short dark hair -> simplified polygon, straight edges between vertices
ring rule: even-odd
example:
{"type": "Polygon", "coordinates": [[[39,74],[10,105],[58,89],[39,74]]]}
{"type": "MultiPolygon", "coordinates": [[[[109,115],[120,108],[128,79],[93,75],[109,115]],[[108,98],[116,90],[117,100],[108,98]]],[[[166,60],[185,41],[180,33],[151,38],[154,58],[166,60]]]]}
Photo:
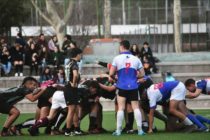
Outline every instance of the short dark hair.
{"type": "Polygon", "coordinates": [[[148,45],[150,44],[146,41],[142,44],[144,45],[148,45]]]}
{"type": "Polygon", "coordinates": [[[77,55],[82,53],[82,50],[78,48],[73,48],[71,51],[71,57],[73,58],[77,56],[77,55]]]}
{"type": "Polygon", "coordinates": [[[130,48],[130,42],[128,40],[124,40],[120,42],[121,47],[122,46],[127,50],[131,49],[130,48]]]}
{"type": "Polygon", "coordinates": [[[23,85],[27,82],[29,81],[33,81],[37,83],[39,82],[34,78],[32,77],[25,77],[23,80],[22,84],[20,85],[23,85]]]}
{"type": "Polygon", "coordinates": [[[185,86],[190,86],[191,84],[195,84],[195,80],[193,79],[187,79],[185,82],[185,86]]]}
{"type": "Polygon", "coordinates": [[[89,85],[87,86],[94,88],[99,89],[99,83],[97,81],[93,80],[89,83],[89,85]]]}
{"type": "Polygon", "coordinates": [[[68,40],[72,40],[72,39],[71,35],[66,34],[65,36],[68,40]]]}

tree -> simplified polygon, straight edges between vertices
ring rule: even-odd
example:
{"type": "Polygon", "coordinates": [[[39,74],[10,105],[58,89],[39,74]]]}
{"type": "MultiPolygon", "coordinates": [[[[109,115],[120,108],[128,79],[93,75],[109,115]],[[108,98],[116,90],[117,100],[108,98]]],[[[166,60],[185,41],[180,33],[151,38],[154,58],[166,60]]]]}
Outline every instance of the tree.
{"type": "Polygon", "coordinates": [[[24,22],[25,16],[26,18],[29,13],[29,11],[25,8],[23,3],[27,1],[23,0],[13,0],[11,3],[11,0],[0,0],[0,29],[0,33],[7,33],[9,31],[12,26],[22,26],[20,25],[24,22]]]}
{"type": "Polygon", "coordinates": [[[61,48],[65,33],[65,27],[68,21],[69,21],[72,14],[74,4],[73,0],[68,0],[68,6],[66,12],[66,14],[62,17],[59,15],[57,9],[56,11],[56,6],[55,1],[51,0],[45,0],[45,5],[46,13],[43,11],[41,9],[34,0],[31,0],[31,2],[34,7],[38,12],[42,18],[50,24],[54,29],[58,39],[59,44],[59,48],[60,46],[61,48]]]}
{"type": "Polygon", "coordinates": [[[107,38],[111,38],[111,0],[104,0],[104,37],[107,38]]]}
{"type": "Polygon", "coordinates": [[[181,45],[181,1],[179,0],[174,0],[174,39],[175,49],[176,53],[178,53],[182,52],[181,45]]]}

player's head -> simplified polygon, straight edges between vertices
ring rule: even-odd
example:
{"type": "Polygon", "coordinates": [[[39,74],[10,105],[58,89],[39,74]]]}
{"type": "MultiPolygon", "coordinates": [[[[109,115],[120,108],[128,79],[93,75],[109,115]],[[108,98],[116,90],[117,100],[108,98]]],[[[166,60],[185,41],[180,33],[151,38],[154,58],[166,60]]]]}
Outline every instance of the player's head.
{"type": "Polygon", "coordinates": [[[195,81],[194,79],[188,79],[185,81],[185,85],[188,91],[189,90],[190,92],[194,92],[196,90],[195,81]]]}
{"type": "Polygon", "coordinates": [[[120,42],[120,52],[127,51],[130,49],[130,42],[128,40],[124,40],[120,42]]]}
{"type": "Polygon", "coordinates": [[[35,78],[31,77],[27,77],[23,79],[22,86],[23,86],[29,89],[34,90],[36,87],[37,89],[38,83],[38,82],[35,78]]]}
{"type": "Polygon", "coordinates": [[[99,85],[97,81],[94,80],[90,82],[88,86],[89,88],[90,93],[92,94],[96,94],[99,88],[99,85]]]}
{"type": "Polygon", "coordinates": [[[75,59],[77,60],[75,61],[80,61],[81,59],[82,54],[82,50],[76,47],[77,48],[73,48],[71,52],[71,57],[75,59]]]}

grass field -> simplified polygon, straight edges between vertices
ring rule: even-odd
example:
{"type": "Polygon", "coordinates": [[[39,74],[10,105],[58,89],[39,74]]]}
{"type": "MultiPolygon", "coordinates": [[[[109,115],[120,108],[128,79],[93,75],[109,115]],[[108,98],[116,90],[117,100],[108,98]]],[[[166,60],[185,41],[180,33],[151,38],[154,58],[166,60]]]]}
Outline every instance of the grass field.
{"type": "MultiPolygon", "coordinates": [[[[155,119],[155,123],[159,131],[158,133],[142,136],[138,136],[134,134],[130,135],[126,134],[121,135],[123,136],[116,137],[112,136],[111,131],[114,131],[115,127],[115,121],[114,112],[104,112],[104,119],[103,124],[104,128],[105,128],[110,131],[110,132],[110,133],[105,134],[78,136],[70,137],[66,137],[62,135],[58,136],[51,136],[41,135],[36,137],[32,137],[28,135],[27,131],[25,130],[26,135],[22,136],[2,137],[0,137],[0,140],[65,140],[69,139],[74,140],[79,140],[83,139],[88,140],[136,140],[186,140],[210,140],[210,132],[206,133],[192,133],[188,134],[184,133],[169,133],[163,132],[164,127],[163,123],[155,119]]],[[[21,122],[29,118],[33,118],[33,114],[22,114],[19,118],[16,123],[21,122]]],[[[209,118],[210,118],[210,110],[196,110],[197,113],[209,118]]],[[[82,130],[87,131],[88,127],[88,123],[89,123],[87,118],[85,118],[82,122],[82,127],[81,125],[82,130]]],[[[1,128],[6,118],[6,116],[1,114],[0,117],[0,128],[1,128]]]]}

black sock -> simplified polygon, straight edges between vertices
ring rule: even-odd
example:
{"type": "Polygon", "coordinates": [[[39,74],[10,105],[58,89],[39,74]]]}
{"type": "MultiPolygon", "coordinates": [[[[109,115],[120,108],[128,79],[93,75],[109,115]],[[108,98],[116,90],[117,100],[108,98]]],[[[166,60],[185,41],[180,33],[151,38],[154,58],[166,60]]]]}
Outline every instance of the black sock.
{"type": "Polygon", "coordinates": [[[133,129],[134,118],[134,114],[135,113],[132,112],[128,113],[128,125],[127,123],[128,129],[131,129],[129,130],[133,129]]]}
{"type": "Polygon", "coordinates": [[[21,73],[23,73],[23,65],[19,65],[20,74],[21,73]]]}
{"type": "Polygon", "coordinates": [[[15,66],[15,73],[18,73],[18,67],[20,66],[16,65],[15,66]]]}
{"type": "Polygon", "coordinates": [[[90,122],[89,129],[91,130],[95,128],[96,126],[96,117],[90,116],[90,122]]]}
{"type": "Polygon", "coordinates": [[[8,132],[8,128],[3,127],[2,132],[8,132]]]}

